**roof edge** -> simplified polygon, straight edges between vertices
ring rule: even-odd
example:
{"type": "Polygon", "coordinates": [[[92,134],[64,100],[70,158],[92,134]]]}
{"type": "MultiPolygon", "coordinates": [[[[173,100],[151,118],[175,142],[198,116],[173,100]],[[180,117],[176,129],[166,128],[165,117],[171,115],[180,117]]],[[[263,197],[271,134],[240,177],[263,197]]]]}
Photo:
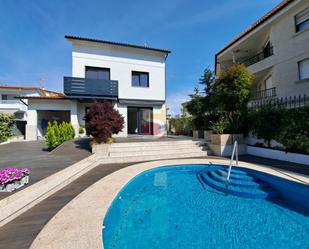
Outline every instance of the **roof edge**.
{"type": "Polygon", "coordinates": [[[290,4],[296,0],[284,0],[268,12],[267,13],[252,24],[246,29],[242,32],[235,38],[231,41],[218,52],[217,51],[216,55],[219,55],[236,43],[249,34],[254,30],[267,21],[276,14],[278,13],[290,4]]]}
{"type": "Polygon", "coordinates": [[[162,52],[168,54],[172,52],[169,50],[157,48],[150,47],[138,45],[125,43],[116,42],[104,40],[89,38],[82,37],[69,35],[66,35],[63,37],[69,40],[75,40],[92,42],[113,45],[125,47],[129,47],[139,49],[149,50],[151,51],[162,52]]]}

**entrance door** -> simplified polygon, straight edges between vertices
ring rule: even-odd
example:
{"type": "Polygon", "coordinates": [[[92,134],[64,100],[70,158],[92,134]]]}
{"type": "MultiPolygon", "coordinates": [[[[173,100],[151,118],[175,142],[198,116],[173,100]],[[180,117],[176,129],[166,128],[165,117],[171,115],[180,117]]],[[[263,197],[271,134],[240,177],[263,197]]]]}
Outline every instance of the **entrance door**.
{"type": "Polygon", "coordinates": [[[136,107],[128,107],[128,134],[148,135],[152,135],[153,133],[153,113],[152,108],[136,107]]]}

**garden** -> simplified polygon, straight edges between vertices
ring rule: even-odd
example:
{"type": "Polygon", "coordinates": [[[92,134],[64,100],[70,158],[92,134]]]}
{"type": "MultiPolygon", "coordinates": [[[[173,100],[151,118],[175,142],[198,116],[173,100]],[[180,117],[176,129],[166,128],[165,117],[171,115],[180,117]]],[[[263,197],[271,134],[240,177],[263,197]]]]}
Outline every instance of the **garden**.
{"type": "MultiPolygon", "coordinates": [[[[224,72],[216,79],[213,71],[207,68],[200,79],[199,82],[203,89],[195,88],[194,94],[190,95],[191,99],[186,104],[186,109],[189,115],[183,115],[180,117],[170,119],[170,124],[173,128],[174,134],[181,135],[187,135],[202,136],[211,141],[215,150],[222,146],[222,150],[232,146],[233,141],[238,140],[239,144],[245,144],[245,138],[254,137],[257,142],[251,145],[257,147],[270,148],[286,152],[291,152],[305,154],[309,154],[309,106],[293,108],[286,108],[277,103],[268,104],[255,108],[249,108],[248,103],[250,99],[252,84],[254,77],[243,65],[232,65],[229,69],[224,72]]],[[[223,150],[220,155],[224,155],[223,150]]],[[[227,149],[228,155],[230,148],[227,149]]]]}

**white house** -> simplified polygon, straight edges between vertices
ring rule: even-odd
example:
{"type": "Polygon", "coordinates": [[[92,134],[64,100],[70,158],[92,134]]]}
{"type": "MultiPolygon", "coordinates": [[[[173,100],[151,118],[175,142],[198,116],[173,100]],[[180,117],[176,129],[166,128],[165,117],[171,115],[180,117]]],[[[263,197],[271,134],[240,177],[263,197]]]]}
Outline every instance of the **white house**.
{"type": "Polygon", "coordinates": [[[16,123],[17,127],[24,136],[25,132],[25,127],[27,119],[28,101],[27,99],[23,100],[17,98],[20,96],[32,97],[45,96],[50,96],[56,93],[45,90],[41,88],[32,86],[24,86],[0,85],[0,113],[14,114],[16,123]]]}
{"type": "Polygon", "coordinates": [[[66,39],[72,43],[72,76],[64,77],[64,94],[56,94],[52,96],[24,96],[28,101],[26,136],[26,140],[35,140],[44,135],[46,128],[47,122],[55,120],[71,122],[78,135],[78,128],[85,126],[84,116],[87,110],[94,101],[113,101],[115,108],[125,117],[125,126],[123,131],[117,135],[124,137],[131,135],[145,135],[164,136],[166,133],[166,114],[165,101],[166,97],[165,88],[165,62],[170,51],[166,50],[122,43],[72,36],[65,36],[66,39]]]}
{"type": "Polygon", "coordinates": [[[253,85],[252,101],[249,104],[261,103],[269,101],[279,100],[288,101],[306,101],[309,95],[309,0],[284,0],[277,6],[262,17],[241,33],[216,54],[216,75],[219,76],[221,72],[225,70],[234,63],[243,64],[256,76],[253,85]]]}

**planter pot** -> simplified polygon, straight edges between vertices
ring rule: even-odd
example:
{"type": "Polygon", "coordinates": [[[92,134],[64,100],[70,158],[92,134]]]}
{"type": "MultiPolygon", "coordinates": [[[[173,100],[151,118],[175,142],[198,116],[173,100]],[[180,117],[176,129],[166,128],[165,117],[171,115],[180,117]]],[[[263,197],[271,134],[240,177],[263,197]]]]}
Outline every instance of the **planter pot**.
{"type": "Polygon", "coordinates": [[[11,192],[15,190],[15,184],[14,183],[10,183],[5,185],[5,190],[3,191],[10,192],[11,192]]]}
{"type": "Polygon", "coordinates": [[[193,138],[199,139],[197,138],[203,138],[204,136],[203,131],[195,130],[193,130],[193,138]]]}
{"type": "Polygon", "coordinates": [[[29,183],[29,176],[27,175],[28,176],[24,176],[22,179],[18,180],[15,181],[4,185],[0,185],[0,192],[11,192],[22,187],[23,186],[29,183]]]}
{"type": "Polygon", "coordinates": [[[238,141],[238,154],[241,155],[246,154],[246,145],[244,141],[244,138],[242,134],[212,134],[211,137],[211,142],[209,145],[210,148],[214,154],[214,155],[219,156],[231,156],[233,148],[234,141],[238,141]]]}
{"type": "Polygon", "coordinates": [[[92,153],[102,156],[108,156],[109,154],[109,150],[111,146],[110,144],[106,144],[102,143],[103,144],[93,144],[92,147],[92,153]]]}
{"type": "Polygon", "coordinates": [[[285,161],[302,164],[307,165],[309,165],[309,155],[301,154],[297,153],[293,153],[276,150],[268,148],[263,148],[252,146],[246,146],[248,147],[247,151],[249,155],[253,155],[255,156],[267,158],[280,160],[285,161]]]}
{"type": "Polygon", "coordinates": [[[211,141],[211,136],[213,133],[213,131],[211,130],[207,130],[205,131],[204,132],[204,139],[207,141],[211,141]]]}

